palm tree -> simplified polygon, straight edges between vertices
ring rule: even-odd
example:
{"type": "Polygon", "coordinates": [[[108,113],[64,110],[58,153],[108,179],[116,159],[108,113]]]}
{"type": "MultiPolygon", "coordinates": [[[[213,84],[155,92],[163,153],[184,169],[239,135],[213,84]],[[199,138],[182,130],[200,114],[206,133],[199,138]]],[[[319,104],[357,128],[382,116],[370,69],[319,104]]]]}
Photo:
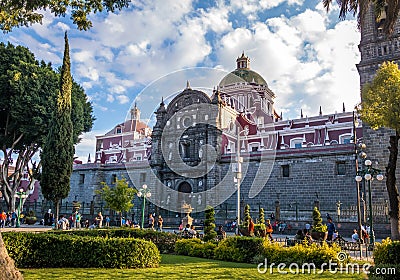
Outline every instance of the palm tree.
{"type": "MultiPolygon", "coordinates": [[[[372,3],[375,8],[375,17],[377,21],[382,23],[382,28],[385,33],[389,35],[393,33],[394,27],[399,15],[400,5],[400,0],[392,0],[388,1],[384,0],[336,0],[333,2],[337,2],[340,8],[339,19],[345,19],[347,14],[352,13],[353,16],[357,16],[358,28],[360,28],[362,24],[364,18],[367,13],[369,8],[372,3]]],[[[331,0],[322,0],[324,7],[329,11],[333,1],[331,0]]]]}

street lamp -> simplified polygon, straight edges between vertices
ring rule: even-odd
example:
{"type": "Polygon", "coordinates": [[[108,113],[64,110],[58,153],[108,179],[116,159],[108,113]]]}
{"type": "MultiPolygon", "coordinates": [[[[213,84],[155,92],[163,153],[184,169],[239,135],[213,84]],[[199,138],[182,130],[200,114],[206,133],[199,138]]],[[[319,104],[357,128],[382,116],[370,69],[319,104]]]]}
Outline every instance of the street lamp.
{"type": "Polygon", "coordinates": [[[137,196],[139,197],[143,197],[142,214],[142,220],[141,227],[143,230],[144,226],[144,218],[145,208],[146,198],[147,198],[151,197],[151,193],[150,190],[147,189],[147,185],[145,183],[139,191],[138,190],[137,196]]]}
{"type": "Polygon", "coordinates": [[[340,199],[336,204],[337,208],[336,213],[337,211],[337,219],[338,223],[340,222],[341,210],[341,206],[342,202],[341,204],[340,199]]]}
{"type": "Polygon", "coordinates": [[[245,136],[247,136],[249,132],[249,128],[246,125],[245,129],[240,131],[239,127],[238,125],[237,131],[237,135],[236,156],[236,168],[233,173],[236,173],[235,178],[237,182],[237,234],[239,233],[238,228],[239,230],[240,220],[240,188],[241,180],[242,176],[241,167],[243,160],[243,159],[240,155],[240,134],[244,133],[245,136]]]}
{"type": "Polygon", "coordinates": [[[375,239],[373,227],[373,218],[372,201],[371,182],[375,176],[378,181],[382,181],[384,177],[381,173],[381,170],[372,167],[372,163],[371,160],[365,160],[364,164],[366,168],[362,170],[358,170],[356,178],[355,178],[358,184],[362,181],[362,175],[367,182],[368,187],[369,203],[369,209],[370,231],[370,243],[374,245],[375,239]]]}
{"type": "Polygon", "coordinates": [[[26,192],[25,193],[22,187],[20,190],[15,193],[15,197],[18,197],[19,199],[18,213],[17,216],[16,228],[19,228],[20,226],[20,218],[22,203],[22,199],[23,199],[27,197],[26,192]]]}

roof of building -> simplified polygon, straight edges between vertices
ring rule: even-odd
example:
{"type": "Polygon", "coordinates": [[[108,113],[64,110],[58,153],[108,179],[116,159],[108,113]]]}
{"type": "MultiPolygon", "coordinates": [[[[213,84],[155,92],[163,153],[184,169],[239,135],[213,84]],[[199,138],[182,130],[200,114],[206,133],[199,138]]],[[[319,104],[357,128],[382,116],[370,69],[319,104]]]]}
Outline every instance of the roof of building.
{"type": "Polygon", "coordinates": [[[253,83],[255,84],[268,86],[267,82],[264,79],[261,75],[254,71],[249,69],[236,69],[227,75],[220,81],[219,86],[222,87],[233,84],[246,82],[249,83],[253,83]]]}
{"type": "Polygon", "coordinates": [[[236,61],[237,65],[236,69],[227,75],[220,81],[219,86],[222,87],[229,85],[246,82],[247,83],[261,85],[268,86],[267,83],[261,75],[254,71],[250,69],[250,57],[245,56],[244,51],[241,56],[238,57],[236,61]]]}

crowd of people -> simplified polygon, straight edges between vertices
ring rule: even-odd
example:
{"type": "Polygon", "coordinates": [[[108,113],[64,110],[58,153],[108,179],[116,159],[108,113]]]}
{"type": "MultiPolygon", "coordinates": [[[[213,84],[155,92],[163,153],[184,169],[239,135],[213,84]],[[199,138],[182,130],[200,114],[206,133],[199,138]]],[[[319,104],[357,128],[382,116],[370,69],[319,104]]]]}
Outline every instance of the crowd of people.
{"type": "Polygon", "coordinates": [[[17,217],[17,213],[15,211],[9,212],[2,211],[0,214],[0,228],[9,227],[14,227],[16,224],[17,217]]]}

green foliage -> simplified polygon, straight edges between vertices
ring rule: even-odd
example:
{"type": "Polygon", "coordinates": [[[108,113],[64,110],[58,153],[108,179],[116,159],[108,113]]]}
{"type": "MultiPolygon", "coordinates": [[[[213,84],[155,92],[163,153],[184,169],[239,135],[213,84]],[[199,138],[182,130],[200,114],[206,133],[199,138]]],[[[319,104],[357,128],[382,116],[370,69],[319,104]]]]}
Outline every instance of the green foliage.
{"type": "Polygon", "coordinates": [[[383,240],[382,239],[382,243],[376,243],[373,254],[374,256],[374,262],[376,265],[395,264],[400,265],[400,241],[393,241],[388,238],[383,240]]]}
{"type": "Polygon", "coordinates": [[[254,235],[258,237],[264,237],[266,232],[266,227],[265,223],[257,223],[259,224],[254,224],[254,235]]]}
{"type": "Polygon", "coordinates": [[[131,268],[158,267],[160,260],[160,254],[157,248],[152,242],[131,238],[113,238],[87,237],[67,235],[58,235],[43,233],[26,233],[8,232],[3,235],[5,245],[11,257],[15,260],[17,267],[93,267],[116,268],[131,268]]]}
{"type": "Polygon", "coordinates": [[[284,263],[288,264],[293,263],[301,264],[306,263],[314,263],[318,267],[325,263],[329,263],[329,260],[337,262],[337,255],[342,249],[336,244],[328,245],[324,242],[322,245],[316,244],[307,245],[301,244],[297,244],[294,246],[289,247],[285,247],[278,243],[271,243],[268,239],[264,239],[264,243],[263,245],[264,249],[263,256],[268,259],[269,263],[275,262],[276,263],[284,263]]]}
{"type": "Polygon", "coordinates": [[[41,184],[41,189],[43,194],[46,199],[53,201],[57,208],[56,219],[58,214],[58,202],[62,199],[68,196],[70,188],[70,178],[72,173],[74,152],[73,133],[73,126],[71,118],[71,107],[72,79],[70,71],[70,66],[69,47],[67,35],[65,32],[65,45],[63,63],[61,72],[60,89],[58,94],[56,103],[57,105],[52,117],[46,141],[41,154],[42,167],[41,184]]]}
{"type": "Polygon", "coordinates": [[[216,225],[215,224],[215,213],[214,208],[210,207],[208,207],[205,211],[204,231],[204,235],[203,240],[206,241],[214,240],[216,238],[217,234],[215,230],[216,225]]]}
{"type": "Polygon", "coordinates": [[[265,226],[265,219],[264,208],[260,208],[259,211],[259,219],[258,224],[264,224],[265,226]]]}
{"type": "Polygon", "coordinates": [[[246,228],[248,228],[249,224],[249,219],[251,219],[250,212],[250,208],[249,204],[246,204],[244,210],[244,217],[243,226],[246,228]]]}
{"type": "Polygon", "coordinates": [[[209,258],[213,258],[214,256],[214,251],[217,246],[215,243],[211,242],[203,242],[199,239],[194,238],[192,239],[181,239],[176,241],[175,248],[175,253],[181,255],[185,255],[194,257],[209,258]]]}
{"type": "Polygon", "coordinates": [[[317,207],[314,207],[312,215],[313,221],[313,226],[312,231],[317,232],[326,232],[327,230],[327,226],[322,224],[322,220],[320,212],[317,207]]]}
{"type": "Polygon", "coordinates": [[[50,11],[53,15],[58,17],[60,16],[65,17],[67,13],[71,13],[71,18],[74,24],[76,24],[79,30],[87,30],[92,27],[92,23],[88,18],[89,14],[101,12],[105,10],[108,12],[113,12],[128,7],[130,0],[109,0],[105,1],[101,0],[81,1],[52,1],[49,0],[45,1],[2,1],[0,12],[0,29],[6,32],[11,31],[14,27],[27,26],[37,23],[41,23],[43,18],[43,14],[45,10],[50,11]]]}
{"type": "MultiPolygon", "coordinates": [[[[0,188],[10,210],[15,208],[13,194],[20,184],[20,172],[27,169],[31,171],[34,178],[40,180],[40,164],[36,163],[35,167],[26,168],[33,155],[42,148],[47,137],[53,112],[56,107],[57,94],[59,90],[60,74],[52,68],[50,63],[36,61],[34,56],[27,48],[10,44],[0,43],[0,145],[7,154],[6,158],[17,155],[16,172],[8,177],[8,181],[0,181],[0,188]]],[[[82,132],[90,131],[94,120],[92,113],[92,106],[87,100],[83,89],[73,81],[72,98],[73,138],[75,144],[82,132]]],[[[7,170],[12,162],[5,160],[0,165],[1,177],[8,175],[7,170]]]]}
{"type": "Polygon", "coordinates": [[[398,69],[398,65],[392,62],[384,62],[376,73],[376,75],[371,83],[365,85],[362,90],[362,103],[358,110],[362,120],[369,124],[374,130],[383,127],[390,128],[400,132],[400,70],[398,69]]]}
{"type": "Polygon", "coordinates": [[[376,22],[382,26],[379,27],[382,27],[384,32],[388,35],[392,34],[394,30],[394,26],[398,18],[399,12],[398,1],[367,0],[350,0],[344,1],[322,0],[325,9],[326,8],[328,12],[331,6],[332,6],[332,2],[339,5],[340,10],[339,14],[339,18],[344,19],[346,18],[346,15],[357,16],[357,20],[359,29],[361,29],[365,16],[368,15],[368,11],[370,7],[370,4],[373,4],[375,15],[376,22]],[[386,16],[385,20],[381,21],[380,18],[382,11],[385,11],[386,16]]]}
{"type": "Polygon", "coordinates": [[[51,231],[47,234],[65,235],[84,236],[96,237],[117,238],[138,238],[150,241],[156,245],[160,252],[165,253],[173,253],[175,248],[175,243],[178,238],[176,234],[169,233],[165,232],[161,232],[128,228],[115,228],[111,229],[100,229],[88,230],[84,229],[75,231],[51,231]]]}
{"type": "MultiPolygon", "coordinates": [[[[21,46],[16,47],[9,43],[6,45],[0,42],[0,109],[0,127],[6,127],[6,123],[7,117],[10,123],[7,129],[8,135],[0,134],[0,144],[5,143],[8,149],[12,143],[13,137],[18,136],[23,133],[24,135],[16,148],[18,150],[32,143],[36,143],[40,148],[44,142],[48,132],[52,114],[55,109],[60,80],[60,75],[57,70],[52,69],[51,64],[47,64],[43,61],[36,61],[33,53],[28,49],[21,46]]],[[[81,133],[90,131],[94,120],[92,113],[92,107],[82,87],[73,80],[71,102],[72,100],[72,108],[71,117],[73,121],[73,137],[76,141],[81,133]]]]}
{"type": "Polygon", "coordinates": [[[221,260],[227,261],[242,262],[250,262],[256,255],[260,255],[264,252],[263,245],[264,239],[260,238],[250,237],[236,236],[234,237],[230,237],[225,239],[220,242],[215,250],[215,258],[221,260]]]}
{"type": "Polygon", "coordinates": [[[133,202],[134,196],[137,192],[137,190],[133,188],[129,187],[129,185],[126,179],[123,177],[120,179],[116,179],[115,186],[111,188],[104,182],[101,183],[103,188],[95,192],[98,194],[100,194],[106,203],[106,207],[107,207],[120,213],[121,226],[122,224],[122,215],[121,217],[123,211],[129,211],[133,206],[133,202]]]}

